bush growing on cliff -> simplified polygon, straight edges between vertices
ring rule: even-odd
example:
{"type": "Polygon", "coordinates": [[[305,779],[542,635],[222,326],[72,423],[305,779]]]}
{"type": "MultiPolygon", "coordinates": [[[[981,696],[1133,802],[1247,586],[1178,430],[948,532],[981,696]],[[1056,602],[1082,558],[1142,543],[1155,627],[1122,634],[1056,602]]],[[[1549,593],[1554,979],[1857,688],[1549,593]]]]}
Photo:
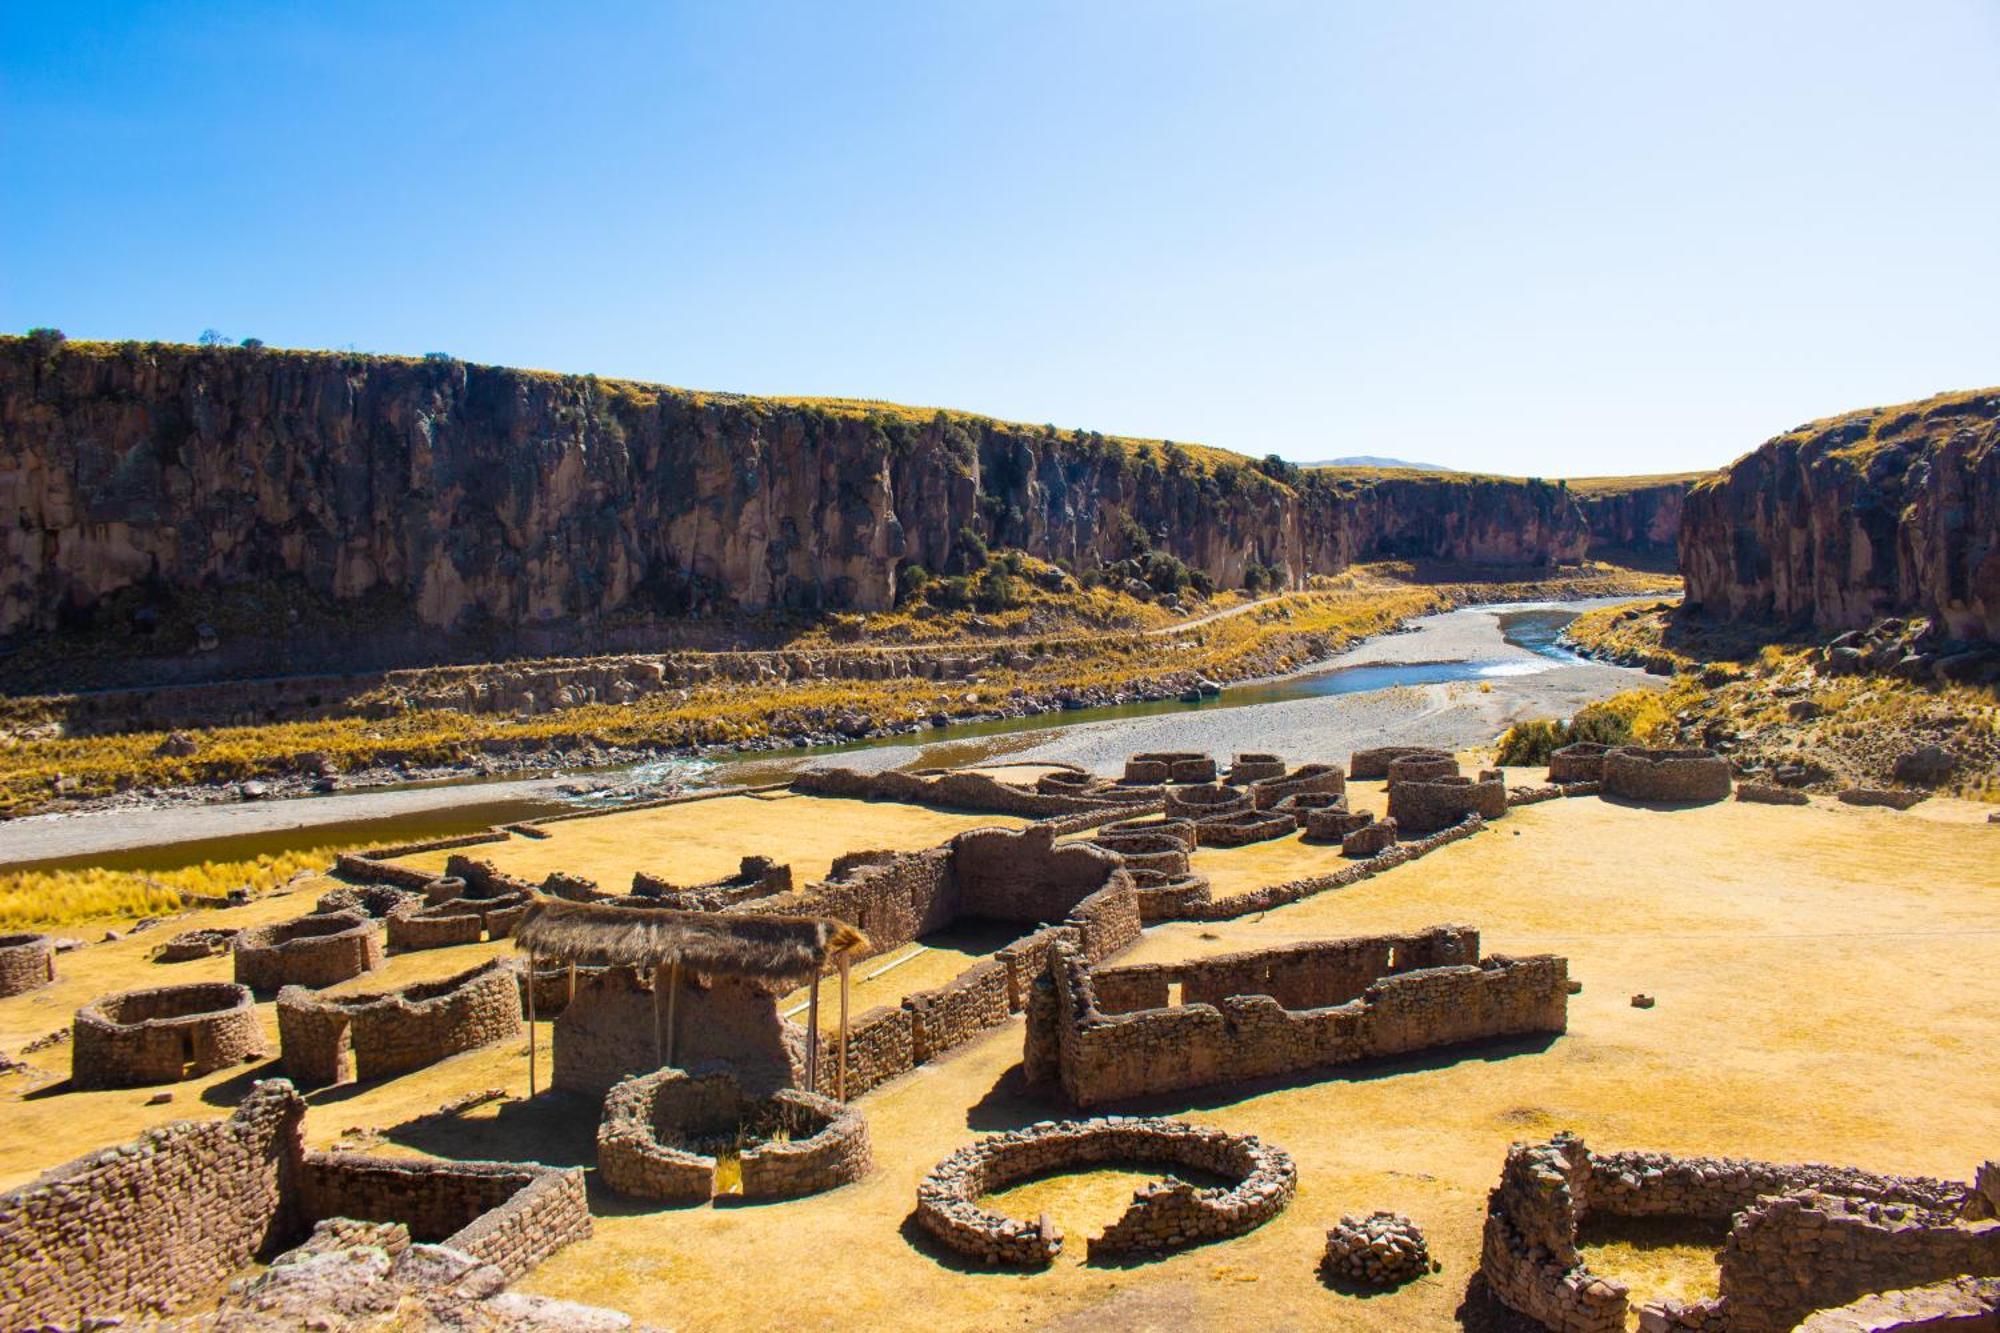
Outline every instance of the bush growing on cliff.
{"type": "Polygon", "coordinates": [[[57,328],[42,326],[28,329],[26,337],[36,354],[46,355],[67,340],[65,333],[57,328]]]}

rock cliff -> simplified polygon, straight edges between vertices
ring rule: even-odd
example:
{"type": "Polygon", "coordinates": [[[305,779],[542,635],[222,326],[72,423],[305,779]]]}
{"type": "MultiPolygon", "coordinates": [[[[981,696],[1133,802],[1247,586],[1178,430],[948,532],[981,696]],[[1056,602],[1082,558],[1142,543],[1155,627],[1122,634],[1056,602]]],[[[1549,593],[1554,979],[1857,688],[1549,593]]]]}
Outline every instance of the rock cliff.
{"type": "Polygon", "coordinates": [[[1827,630],[1864,627],[1885,616],[1928,615],[1946,638],[2000,639],[2000,389],[1947,394],[1911,404],[1863,410],[1801,426],[1762,445],[1713,479],[1695,485],[1686,497],[1680,557],[1690,608],[1729,618],[1816,625],[1827,630]]]}
{"type": "Polygon", "coordinates": [[[1586,524],[1592,553],[1671,562],[1676,554],[1686,491],[1702,474],[1676,476],[1578,480],[1570,482],[1586,524]]]}
{"type": "Polygon", "coordinates": [[[433,359],[0,338],[0,507],[6,564],[0,575],[0,636],[22,637],[91,621],[115,594],[124,615],[153,595],[295,585],[338,603],[374,598],[406,628],[503,634],[527,626],[780,607],[880,609],[892,605],[903,569],[950,570],[966,531],[1085,572],[1149,542],[1231,587],[1257,564],[1292,582],[1377,557],[1541,565],[1581,558],[1590,540],[1575,499],[1558,484],[1434,474],[1304,471],[1212,450],[850,401],[757,399],[433,359]]]}

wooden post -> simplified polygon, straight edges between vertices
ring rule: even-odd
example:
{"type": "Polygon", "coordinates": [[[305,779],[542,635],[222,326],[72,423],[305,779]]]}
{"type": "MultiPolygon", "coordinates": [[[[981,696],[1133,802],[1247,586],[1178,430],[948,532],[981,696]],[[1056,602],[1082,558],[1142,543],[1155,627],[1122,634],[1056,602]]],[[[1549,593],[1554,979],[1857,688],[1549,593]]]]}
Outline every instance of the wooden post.
{"type": "Polygon", "coordinates": [[[535,1097],[537,1090],[536,1047],[535,1034],[535,996],[536,958],[530,952],[528,965],[527,990],[527,1033],[531,1100],[535,1097]]]}
{"type": "Polygon", "coordinates": [[[666,1029],[666,1050],[668,1063],[673,1063],[677,1056],[677,1027],[676,1012],[678,993],[680,987],[681,965],[677,959],[669,968],[666,1029]]]}
{"type": "Polygon", "coordinates": [[[850,958],[843,952],[838,961],[840,980],[840,1004],[837,1079],[837,1096],[839,1101],[845,1102],[848,1063],[849,1011],[849,982],[850,958]]]}
{"type": "Polygon", "coordinates": [[[807,1031],[809,1039],[806,1057],[806,1091],[816,1093],[819,1041],[819,1027],[818,1018],[819,1006],[820,978],[817,968],[813,974],[810,985],[807,1031]]]}
{"type": "Polygon", "coordinates": [[[576,962],[572,961],[568,964],[567,975],[567,1003],[573,1004],[575,999],[577,972],[576,962]]]}

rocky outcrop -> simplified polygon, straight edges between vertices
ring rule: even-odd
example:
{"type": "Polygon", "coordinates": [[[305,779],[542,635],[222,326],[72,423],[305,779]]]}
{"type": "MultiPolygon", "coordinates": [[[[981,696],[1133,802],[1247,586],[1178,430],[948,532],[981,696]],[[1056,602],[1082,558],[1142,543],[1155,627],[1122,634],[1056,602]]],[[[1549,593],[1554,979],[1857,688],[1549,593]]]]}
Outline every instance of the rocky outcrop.
{"type": "Polygon", "coordinates": [[[1714,479],[1695,485],[1686,499],[1680,558],[1690,607],[1725,618],[1813,624],[1826,631],[1865,627],[1885,616],[1926,615],[1946,639],[2000,639],[2000,395],[1996,389],[1944,395],[1904,406],[1869,409],[1802,426],[1768,442],[1714,479]]]}
{"type": "MultiPolygon", "coordinates": [[[[19,636],[127,616],[142,631],[152,603],[190,592],[267,597],[274,587],[383,610],[404,661],[421,655],[411,628],[484,636],[497,649],[522,627],[779,607],[884,609],[910,565],[949,571],[962,557],[961,531],[1086,572],[1153,545],[1231,587],[1255,565],[1291,582],[1376,557],[1542,565],[1582,557],[1590,540],[1574,497],[1554,483],[1457,476],[1322,474],[1199,449],[879,405],[756,399],[432,359],[0,338],[0,635],[19,636]]],[[[194,628],[188,643],[155,645],[176,654],[214,645],[194,628]]]]}
{"type": "Polygon", "coordinates": [[[1574,482],[1570,484],[1586,524],[1590,550],[1600,556],[1614,555],[1669,560],[1676,554],[1685,496],[1696,478],[1689,475],[1657,478],[1629,478],[1617,484],[1574,482]]]}

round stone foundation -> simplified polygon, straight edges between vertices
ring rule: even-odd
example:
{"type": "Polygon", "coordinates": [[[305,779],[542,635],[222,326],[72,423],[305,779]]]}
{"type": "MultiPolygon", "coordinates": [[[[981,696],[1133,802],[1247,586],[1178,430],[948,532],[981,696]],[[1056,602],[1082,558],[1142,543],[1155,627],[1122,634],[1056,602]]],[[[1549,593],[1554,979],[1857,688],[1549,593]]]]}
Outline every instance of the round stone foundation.
{"type": "Polygon", "coordinates": [[[1296,1168],[1289,1154],[1256,1138],[1171,1120],[1119,1118],[1041,1124],[979,1141],[949,1156],[918,1185],[916,1222],[942,1245],[979,1263],[1045,1267],[1062,1251],[1063,1237],[1050,1223],[1009,1217],[979,1206],[980,1198],[1037,1175],[1133,1162],[1179,1167],[1224,1179],[1226,1186],[1205,1188],[1171,1177],[1141,1187],[1124,1215],[1086,1245],[1090,1258],[1158,1254],[1183,1247],[1245,1234],[1284,1211],[1296,1189],[1296,1168]]]}
{"type": "Polygon", "coordinates": [[[1504,782],[1497,777],[1476,780],[1456,775],[1428,780],[1392,782],[1389,787],[1388,813],[1405,836],[1423,837],[1462,822],[1471,813],[1491,821],[1505,815],[1507,800],[1504,782]]]}
{"type": "Polygon", "coordinates": [[[1297,828],[1297,821],[1292,815],[1274,811],[1259,811],[1247,809],[1203,819],[1196,824],[1198,844],[1205,847],[1237,847],[1286,835],[1297,828]]]}
{"type": "Polygon", "coordinates": [[[718,1153],[737,1150],[743,1199],[801,1198],[859,1180],[871,1170],[872,1158],[866,1121],[857,1110],[829,1098],[789,1088],[762,1097],[746,1093],[728,1069],[694,1074],[668,1068],[622,1080],[607,1096],[597,1138],[598,1179],[621,1194],[670,1202],[699,1203],[716,1196],[718,1153]]]}
{"type": "Polygon", "coordinates": [[[1707,749],[1650,749],[1639,747],[1618,747],[1603,756],[1602,794],[1635,801],[1681,804],[1706,803],[1729,798],[1734,773],[1727,759],[1707,749]]]}
{"type": "Polygon", "coordinates": [[[197,1077],[265,1054],[266,1046],[251,992],[244,986],[223,981],[129,991],[105,996],[77,1011],[72,1030],[72,1084],[79,1089],[101,1089],[161,1083],[197,1077]]]}
{"type": "Polygon", "coordinates": [[[1227,774],[1227,780],[1233,784],[1242,785],[1282,777],[1286,771],[1286,764],[1278,755],[1265,753],[1245,753],[1237,755],[1227,774]]]}
{"type": "Polygon", "coordinates": [[[21,933],[0,935],[0,997],[17,995],[36,989],[53,981],[55,976],[55,951],[53,938],[44,934],[21,933]]]}
{"type": "Polygon", "coordinates": [[[1345,778],[1339,767],[1311,762],[1281,777],[1254,782],[1249,789],[1254,807],[1261,810],[1272,809],[1288,798],[1296,795],[1323,794],[1338,797],[1344,794],[1345,778]]]}
{"type": "Polygon", "coordinates": [[[242,931],[233,943],[235,981],[256,991],[274,991],[288,984],[320,989],[381,967],[384,956],[382,924],[356,911],[309,915],[242,931]]]}
{"type": "Polygon", "coordinates": [[[1548,768],[1548,780],[1553,783],[1602,781],[1605,754],[1613,747],[1595,742],[1575,742],[1551,752],[1548,768]]]}
{"type": "Polygon", "coordinates": [[[1165,795],[1164,813],[1166,818],[1199,821],[1218,816],[1248,811],[1253,808],[1249,794],[1241,788],[1225,785],[1210,784],[1189,786],[1170,790],[1165,795]]]}
{"type": "Polygon", "coordinates": [[[1459,776],[1459,765],[1454,757],[1439,751],[1405,755],[1391,760],[1387,767],[1386,778],[1391,787],[1408,782],[1432,781],[1459,776]]]}
{"type": "Polygon", "coordinates": [[[1353,752],[1350,758],[1348,777],[1353,780],[1378,780],[1387,779],[1390,762],[1411,755],[1451,760],[1451,754],[1434,747],[1405,745],[1373,748],[1353,752]]]}

